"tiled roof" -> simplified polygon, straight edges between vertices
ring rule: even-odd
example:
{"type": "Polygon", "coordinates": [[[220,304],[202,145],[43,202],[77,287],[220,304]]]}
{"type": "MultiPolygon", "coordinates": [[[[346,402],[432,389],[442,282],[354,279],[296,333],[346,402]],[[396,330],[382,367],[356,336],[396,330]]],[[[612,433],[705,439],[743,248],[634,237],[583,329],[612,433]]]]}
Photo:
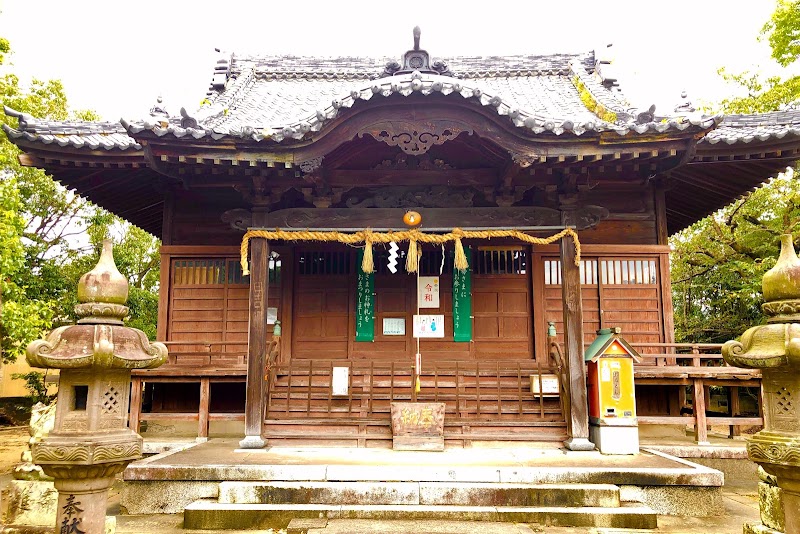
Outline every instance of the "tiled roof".
{"type": "Polygon", "coordinates": [[[11,139],[20,139],[39,142],[47,145],[54,144],[63,147],[69,146],[94,150],[100,148],[108,150],[116,149],[123,150],[141,150],[141,145],[133,139],[119,122],[54,121],[36,119],[29,115],[4,107],[6,115],[18,118],[19,124],[18,129],[14,129],[3,123],[3,129],[11,139]]]}
{"type": "Polygon", "coordinates": [[[3,127],[10,138],[78,148],[140,150],[142,146],[133,138],[142,132],[151,132],[158,136],[216,140],[229,136],[260,141],[268,140],[277,143],[292,139],[301,139],[309,132],[318,131],[345,109],[363,100],[438,94],[484,107],[509,120],[517,127],[538,135],[587,135],[596,132],[609,132],[624,136],[682,130],[693,126],[695,131],[717,127],[700,141],[708,144],[747,142],[799,134],[800,112],[794,111],[724,117],[720,125],[720,118],[693,113],[673,113],[664,116],[631,108],[612,81],[603,79],[596,67],[594,54],[531,55],[445,58],[446,75],[424,72],[409,72],[392,76],[387,74],[388,58],[316,58],[285,56],[235,56],[217,62],[207,104],[191,115],[182,109],[179,117],[152,116],[142,120],[99,123],[43,121],[6,109],[6,113],[20,118],[20,128],[3,127]]]}
{"type": "Polygon", "coordinates": [[[579,55],[468,57],[443,59],[448,76],[422,71],[389,76],[385,59],[233,56],[230,62],[219,61],[209,95],[209,103],[191,116],[183,110],[183,119],[172,118],[167,125],[158,119],[122,123],[133,136],[147,129],[159,136],[185,137],[218,139],[227,136],[281,142],[287,139],[302,139],[308,132],[319,131],[343,109],[373,98],[439,94],[468,101],[495,111],[499,116],[507,116],[517,127],[540,133],[582,135],[586,132],[612,131],[622,136],[685,129],[693,125],[702,129],[714,127],[716,118],[697,114],[661,117],[631,109],[618,91],[597,74],[593,53],[579,55]]]}
{"type": "MultiPolygon", "coordinates": [[[[254,70],[260,78],[298,79],[377,79],[383,77],[386,66],[397,58],[337,57],[324,58],[301,56],[272,56],[237,54],[228,59],[221,59],[215,71],[236,76],[248,70],[254,70]]],[[[594,69],[594,53],[570,54],[454,57],[441,59],[456,78],[477,78],[515,75],[534,75],[542,73],[568,73],[571,61],[578,60],[589,70],[594,69]]],[[[213,92],[220,84],[212,84],[213,92]]]]}
{"type": "Polygon", "coordinates": [[[718,128],[708,133],[700,142],[711,144],[725,143],[729,145],[737,143],[750,143],[754,141],[766,141],[770,139],[782,139],[787,136],[800,137],[800,109],[790,109],[785,111],[743,115],[733,115],[725,116],[718,128]]]}

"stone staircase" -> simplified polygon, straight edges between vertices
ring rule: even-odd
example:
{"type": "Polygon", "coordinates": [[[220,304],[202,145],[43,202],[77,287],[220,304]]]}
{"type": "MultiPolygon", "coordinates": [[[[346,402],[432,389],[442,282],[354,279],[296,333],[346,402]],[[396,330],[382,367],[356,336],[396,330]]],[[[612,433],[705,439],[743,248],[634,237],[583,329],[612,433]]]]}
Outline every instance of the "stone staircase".
{"type": "Polygon", "coordinates": [[[184,509],[184,528],[201,530],[232,529],[285,528],[294,519],[444,520],[531,523],[554,526],[657,529],[657,515],[653,510],[639,503],[621,503],[619,486],[611,484],[538,484],[471,482],[382,482],[224,481],[219,484],[218,499],[199,499],[184,509]]]}

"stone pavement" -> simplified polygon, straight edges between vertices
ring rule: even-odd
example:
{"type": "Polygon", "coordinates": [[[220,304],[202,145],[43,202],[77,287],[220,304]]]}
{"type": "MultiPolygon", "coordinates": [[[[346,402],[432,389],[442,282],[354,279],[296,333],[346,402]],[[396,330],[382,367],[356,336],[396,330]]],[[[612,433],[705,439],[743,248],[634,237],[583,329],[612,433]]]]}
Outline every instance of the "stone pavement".
{"type": "MultiPolygon", "coordinates": [[[[553,527],[523,524],[482,522],[399,520],[390,521],[333,519],[323,522],[325,527],[308,529],[309,534],[370,534],[374,533],[445,534],[453,533],[494,534],[550,533],[557,534],[602,534],[648,532],[661,532],[675,534],[701,533],[714,534],[741,534],[743,523],[758,521],[757,479],[755,475],[755,465],[747,462],[742,441],[712,438],[712,446],[696,447],[682,439],[663,445],[679,448],[682,455],[691,456],[689,460],[723,470],[726,474],[723,496],[724,509],[721,515],[715,517],[693,518],[660,515],[658,519],[658,531],[642,531],[619,529],[553,527]]],[[[178,514],[154,516],[119,516],[119,534],[150,532],[158,534],[200,533],[209,531],[190,531],[181,529],[182,516],[178,514]]],[[[364,455],[392,455],[395,464],[407,463],[407,468],[412,468],[420,460],[412,454],[401,454],[390,451],[342,450],[317,450],[310,453],[313,457],[301,459],[292,454],[283,459],[286,465],[325,462],[328,456],[336,457],[339,463],[348,463],[348,455],[353,455],[349,460],[355,464],[362,463],[364,455]]],[[[492,450],[493,463],[507,467],[536,458],[538,462],[547,463],[558,460],[560,455],[555,448],[543,447],[522,454],[518,451],[492,450]]],[[[174,467],[188,467],[188,455],[171,455],[170,463],[174,467]]],[[[644,459],[606,457],[609,463],[636,465],[644,459]]],[[[264,452],[249,453],[245,463],[262,463],[264,452]]],[[[461,465],[469,464],[477,451],[473,449],[463,451],[461,465]]],[[[204,448],[211,457],[204,459],[213,464],[220,460],[212,448],[204,448]]],[[[583,467],[595,458],[577,456],[571,458],[583,467]]],[[[272,531],[254,531],[264,534],[272,531]]],[[[224,531],[233,534],[237,531],[224,531]]]]}
{"type": "MultiPolygon", "coordinates": [[[[693,447],[684,440],[668,445],[685,447],[684,454],[691,456],[692,462],[705,463],[729,459],[730,469],[717,465],[708,465],[726,472],[725,484],[723,488],[724,514],[716,517],[692,518],[659,515],[657,531],[637,531],[679,534],[699,533],[716,534],[741,534],[743,522],[758,521],[757,484],[753,465],[742,459],[744,446],[741,442],[724,439],[712,439],[712,447],[693,447]]],[[[561,528],[522,524],[439,521],[393,521],[329,520],[324,528],[308,530],[312,534],[350,534],[395,533],[424,534],[467,533],[478,534],[524,534],[545,532],[556,534],[610,534],[627,532],[633,534],[635,530],[585,528],[561,528]]],[[[108,513],[117,517],[118,534],[208,534],[212,531],[182,530],[183,514],[132,516],[120,514],[119,493],[122,483],[121,479],[113,488],[108,513]]],[[[0,484],[6,485],[11,476],[3,473],[0,477],[0,484]]],[[[213,531],[217,534],[242,534],[242,531],[213,531]]],[[[280,531],[247,531],[254,534],[272,534],[280,531]]]]}

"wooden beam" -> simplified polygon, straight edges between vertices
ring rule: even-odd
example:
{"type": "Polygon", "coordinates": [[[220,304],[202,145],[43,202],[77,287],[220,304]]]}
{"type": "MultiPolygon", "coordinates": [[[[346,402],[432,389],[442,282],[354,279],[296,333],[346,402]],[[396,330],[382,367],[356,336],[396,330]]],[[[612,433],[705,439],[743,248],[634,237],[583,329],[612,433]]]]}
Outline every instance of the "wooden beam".
{"type": "Polygon", "coordinates": [[[406,186],[439,185],[461,185],[484,186],[494,185],[497,180],[497,170],[490,168],[479,168],[477,169],[422,170],[404,170],[386,169],[364,170],[346,170],[340,169],[330,170],[328,175],[329,185],[335,187],[364,186],[365,184],[371,187],[384,186],[393,186],[399,184],[406,186]]]}
{"type": "Polygon", "coordinates": [[[589,440],[587,392],[584,357],[584,338],[581,288],[579,268],[575,264],[575,249],[572,237],[564,237],[560,242],[560,255],[562,274],[562,293],[564,336],[564,346],[568,370],[570,399],[568,421],[569,437],[564,445],[571,450],[593,450],[594,446],[589,440]]]}
{"type": "MultiPolygon", "coordinates": [[[[262,448],[266,444],[262,437],[263,419],[263,398],[264,384],[263,373],[267,340],[267,314],[269,282],[268,264],[269,248],[267,240],[262,238],[255,238],[250,240],[251,264],[249,303],[248,351],[245,409],[245,438],[239,442],[242,448],[262,448]]],[[[262,209],[253,213],[254,222],[265,222],[266,214],[262,209]]]]}

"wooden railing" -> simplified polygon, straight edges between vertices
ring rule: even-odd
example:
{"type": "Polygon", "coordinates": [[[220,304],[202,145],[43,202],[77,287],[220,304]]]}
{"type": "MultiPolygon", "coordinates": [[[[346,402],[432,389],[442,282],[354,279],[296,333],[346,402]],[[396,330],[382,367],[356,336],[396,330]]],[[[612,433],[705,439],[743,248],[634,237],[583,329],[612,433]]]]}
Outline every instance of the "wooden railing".
{"type": "Polygon", "coordinates": [[[672,386],[676,388],[675,397],[671,397],[670,414],[666,416],[638,415],[639,424],[676,425],[686,425],[686,415],[691,415],[695,430],[695,440],[699,443],[708,443],[708,425],[729,426],[729,437],[739,435],[741,426],[754,426],[763,425],[762,401],[760,395],[761,375],[759,370],[731,367],[725,363],[721,354],[721,344],[696,343],[649,343],[631,343],[641,356],[643,361],[634,367],[635,383],[639,386],[653,385],[672,386]],[[726,416],[709,416],[710,387],[725,388],[729,402],[726,416]],[[758,413],[750,417],[741,416],[739,389],[744,387],[753,388],[757,396],[756,408],[758,413]],[[686,387],[691,387],[693,399],[691,409],[687,404],[686,387]]]}
{"type": "MultiPolygon", "coordinates": [[[[417,401],[446,403],[448,421],[464,422],[465,426],[485,427],[499,422],[506,430],[532,424],[558,426],[562,432],[569,402],[564,384],[563,356],[554,349],[550,365],[529,361],[438,362],[424,367],[421,377],[421,390],[416,396],[417,401]],[[559,394],[550,393],[545,383],[552,378],[556,381],[559,394]]],[[[265,373],[267,383],[265,419],[275,422],[297,420],[320,423],[334,418],[342,423],[349,418],[384,425],[389,422],[389,402],[413,399],[411,364],[340,360],[300,360],[284,363],[276,363],[278,343],[274,343],[265,373]],[[340,366],[349,367],[348,395],[342,397],[332,396],[331,369],[340,366]]],[[[638,386],[659,385],[675,389],[668,415],[639,415],[640,424],[694,425],[698,442],[706,442],[708,424],[728,425],[730,436],[737,435],[739,427],[764,424],[759,394],[757,417],[739,416],[739,387],[749,387],[760,393],[760,372],[727,366],[722,359],[719,344],[641,344],[632,344],[643,358],[635,367],[635,381],[638,386]],[[723,417],[708,416],[709,387],[726,387],[730,393],[729,413],[723,417]],[[692,388],[694,400],[690,409],[687,399],[687,386],[692,388]]],[[[211,382],[244,382],[246,378],[246,342],[166,342],[170,348],[169,362],[156,370],[134,370],[131,403],[131,427],[137,429],[141,420],[173,419],[198,421],[198,437],[207,437],[209,420],[243,420],[243,413],[209,413],[211,382]],[[141,413],[142,393],[145,382],[192,382],[200,385],[200,403],[196,413],[141,413]]]]}
{"type": "Polygon", "coordinates": [[[131,402],[129,427],[139,432],[141,421],[197,421],[197,436],[201,439],[208,438],[210,421],[244,421],[244,412],[224,412],[214,413],[210,412],[212,383],[244,383],[246,379],[246,358],[247,342],[190,341],[167,341],[169,354],[167,363],[156,369],[132,371],[131,402]],[[165,412],[143,412],[142,407],[145,383],[155,384],[184,383],[199,383],[199,401],[197,411],[165,412]]]}
{"type": "Polygon", "coordinates": [[[721,344],[709,343],[631,343],[631,346],[637,350],[642,358],[641,366],[651,366],[664,367],[672,365],[689,365],[697,367],[704,366],[726,366],[721,353],[721,344]]]}
{"type": "Polygon", "coordinates": [[[247,350],[248,341],[168,341],[163,342],[169,350],[167,366],[177,365],[182,366],[246,366],[247,350]]]}
{"type": "Polygon", "coordinates": [[[411,363],[339,360],[299,360],[272,366],[270,372],[265,422],[270,438],[294,439],[365,440],[391,439],[390,426],[390,403],[397,401],[436,402],[445,403],[445,438],[465,440],[555,440],[564,438],[566,425],[559,390],[559,373],[557,367],[531,361],[436,361],[425,365],[420,376],[420,392],[414,392],[414,371],[411,363]],[[338,367],[347,368],[346,388],[341,395],[333,395],[333,370],[338,367]]]}

